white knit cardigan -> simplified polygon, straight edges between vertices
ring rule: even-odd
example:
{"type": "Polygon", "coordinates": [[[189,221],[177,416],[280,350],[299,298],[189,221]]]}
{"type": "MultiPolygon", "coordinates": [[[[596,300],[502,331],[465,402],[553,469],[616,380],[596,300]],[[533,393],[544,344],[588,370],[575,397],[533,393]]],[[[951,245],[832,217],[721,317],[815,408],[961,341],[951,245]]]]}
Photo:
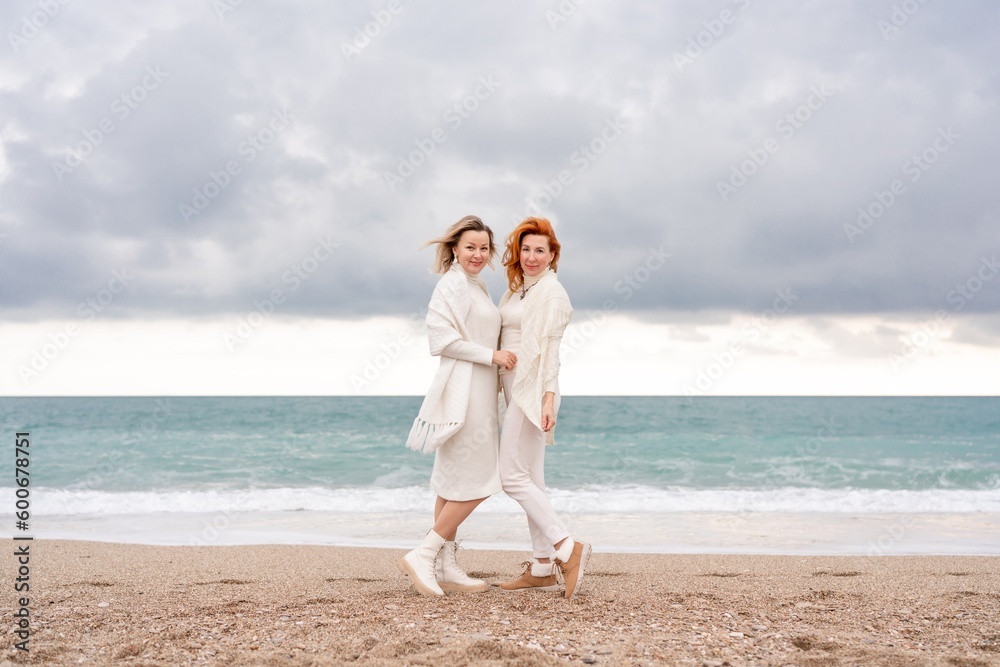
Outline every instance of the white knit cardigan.
{"type": "MultiPolygon", "coordinates": [[[[573,313],[568,295],[553,270],[548,269],[531,289],[533,293],[525,308],[521,326],[521,338],[512,390],[512,399],[535,426],[541,429],[541,410],[546,382],[558,376],[560,362],[557,347],[554,355],[549,355],[549,340],[561,339],[573,313]]],[[[512,297],[513,293],[509,288],[500,300],[500,309],[512,297]]],[[[554,428],[545,433],[545,443],[554,444],[554,428]]]]}
{"type": "Polygon", "coordinates": [[[456,262],[439,280],[431,297],[426,318],[430,354],[441,357],[439,367],[406,440],[407,447],[426,453],[433,452],[465,425],[474,363],[441,355],[443,350],[452,342],[469,339],[465,324],[471,308],[471,296],[467,274],[456,262]]]}

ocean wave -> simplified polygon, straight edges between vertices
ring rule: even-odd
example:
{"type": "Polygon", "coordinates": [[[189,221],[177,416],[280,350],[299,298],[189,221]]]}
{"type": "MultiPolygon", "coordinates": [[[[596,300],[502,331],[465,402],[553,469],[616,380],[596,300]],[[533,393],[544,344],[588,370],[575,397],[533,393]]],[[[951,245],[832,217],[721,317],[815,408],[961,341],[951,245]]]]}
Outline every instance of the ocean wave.
{"type": "MultiPolygon", "coordinates": [[[[688,512],[763,512],[868,514],[873,513],[939,513],[1000,512],[1000,488],[977,490],[900,490],[785,488],[759,489],[698,489],[675,487],[663,489],[644,486],[595,486],[570,490],[554,488],[547,490],[556,511],[571,513],[628,514],[688,512]]],[[[400,488],[299,488],[176,490],[117,492],[47,488],[34,488],[32,507],[34,516],[217,512],[320,511],[353,513],[414,512],[429,511],[434,501],[434,493],[422,485],[400,488]]],[[[503,494],[498,494],[484,503],[477,512],[520,513],[520,506],[503,494]]],[[[13,495],[13,489],[0,489],[0,495],[13,495]]]]}

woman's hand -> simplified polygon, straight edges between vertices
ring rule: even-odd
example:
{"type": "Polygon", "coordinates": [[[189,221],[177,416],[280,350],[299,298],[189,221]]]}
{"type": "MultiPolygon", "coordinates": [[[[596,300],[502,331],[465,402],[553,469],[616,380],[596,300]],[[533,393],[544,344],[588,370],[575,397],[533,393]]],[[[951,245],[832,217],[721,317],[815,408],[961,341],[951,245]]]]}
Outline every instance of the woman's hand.
{"type": "Polygon", "coordinates": [[[555,426],[556,422],[554,403],[554,392],[546,392],[544,395],[541,414],[541,424],[543,432],[548,432],[555,426]]]}
{"type": "Polygon", "coordinates": [[[498,350],[493,352],[493,364],[508,370],[512,369],[516,365],[517,359],[515,354],[507,350],[498,350]]]}

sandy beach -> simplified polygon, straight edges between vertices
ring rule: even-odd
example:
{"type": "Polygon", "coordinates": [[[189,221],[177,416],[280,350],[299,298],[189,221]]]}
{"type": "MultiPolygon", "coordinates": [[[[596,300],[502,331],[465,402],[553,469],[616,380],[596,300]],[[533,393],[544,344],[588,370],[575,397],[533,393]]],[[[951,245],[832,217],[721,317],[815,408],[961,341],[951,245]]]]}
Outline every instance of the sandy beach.
{"type": "MultiPolygon", "coordinates": [[[[401,550],[287,545],[200,547],[146,546],[73,541],[36,540],[30,544],[30,654],[14,650],[14,582],[18,566],[11,546],[0,560],[8,585],[2,609],[8,640],[0,652],[1,664],[264,665],[559,665],[563,664],[740,666],[927,665],[983,667],[1000,663],[1000,558],[948,556],[870,557],[594,554],[583,592],[570,602],[553,593],[511,594],[498,589],[431,600],[417,595],[393,564],[401,550]]],[[[517,573],[524,553],[462,550],[459,557],[471,573],[495,582],[517,573]]]]}

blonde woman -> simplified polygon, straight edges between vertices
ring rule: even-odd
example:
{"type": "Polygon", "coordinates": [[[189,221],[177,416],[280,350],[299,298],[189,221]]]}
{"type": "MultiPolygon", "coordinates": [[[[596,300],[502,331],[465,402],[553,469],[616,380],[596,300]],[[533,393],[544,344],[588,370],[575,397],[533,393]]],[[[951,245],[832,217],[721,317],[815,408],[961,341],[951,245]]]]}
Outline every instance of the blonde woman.
{"type": "Polygon", "coordinates": [[[560,341],[572,315],[570,300],[556,273],[561,248],[550,222],[546,218],[526,218],[508,237],[502,262],[506,268],[509,288],[501,299],[499,308],[502,320],[500,347],[517,353],[516,367],[500,369],[500,375],[507,407],[501,431],[499,464],[503,491],[521,505],[527,516],[534,556],[519,578],[500,584],[501,589],[512,591],[539,590],[558,590],[556,567],[560,569],[565,585],[565,598],[571,598],[580,591],[592,546],[574,540],[553,509],[545,491],[544,458],[546,444],[552,444],[560,401],[558,378],[560,341]]]}
{"type": "Polygon", "coordinates": [[[439,369],[424,400],[407,440],[407,447],[436,456],[430,485],[437,495],[434,512],[434,524],[419,546],[396,561],[400,570],[409,577],[414,587],[425,596],[443,596],[445,591],[479,592],[488,589],[486,581],[470,578],[457,562],[457,528],[485,498],[502,490],[498,470],[497,367],[513,368],[517,360],[512,352],[497,349],[500,330],[500,314],[479,274],[497,254],[492,232],[477,216],[464,216],[441,237],[427,243],[437,247],[435,270],[441,274],[430,301],[426,319],[431,354],[440,357],[439,369]]]}

